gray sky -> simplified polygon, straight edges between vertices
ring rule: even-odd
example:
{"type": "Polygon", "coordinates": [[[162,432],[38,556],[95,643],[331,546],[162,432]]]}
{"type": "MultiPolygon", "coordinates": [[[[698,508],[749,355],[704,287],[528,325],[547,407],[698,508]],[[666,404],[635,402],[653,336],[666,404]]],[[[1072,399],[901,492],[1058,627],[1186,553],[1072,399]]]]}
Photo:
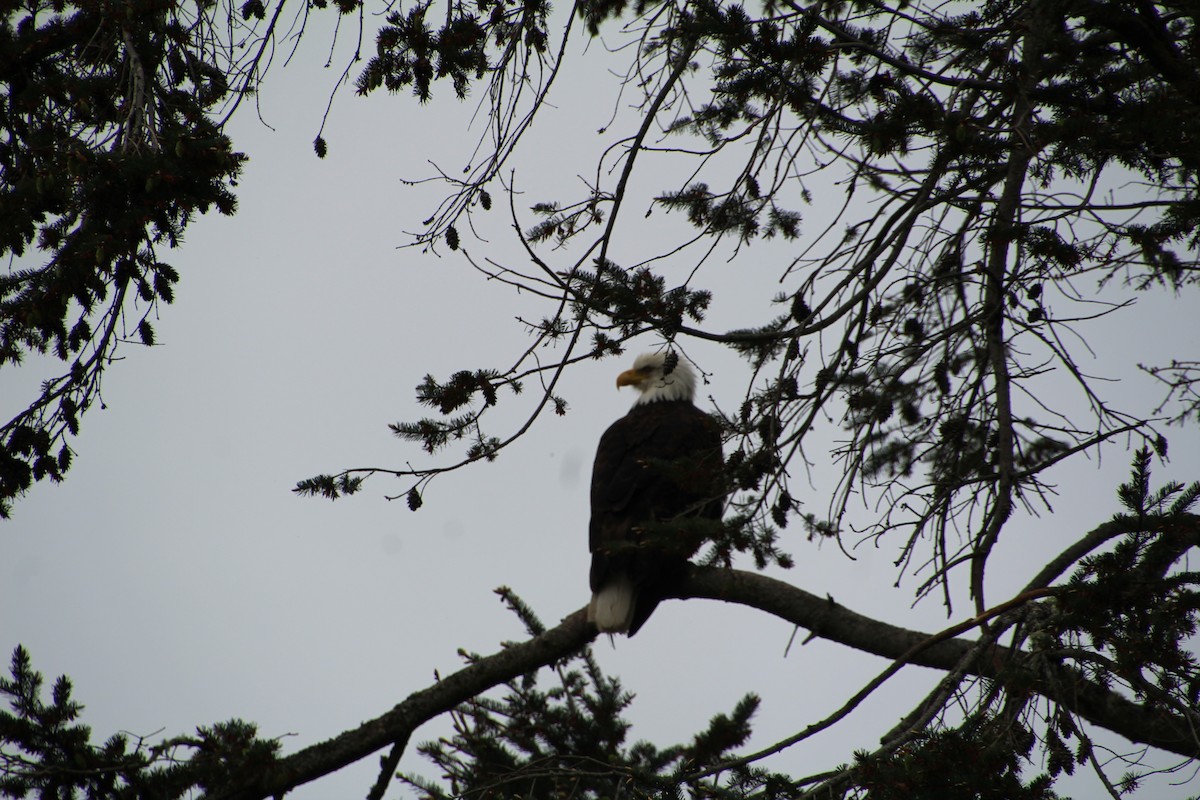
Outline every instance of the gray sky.
{"type": "MultiPolygon", "coordinates": [[[[64,485],[40,484],[15,506],[15,520],[0,529],[0,653],[23,642],[44,674],[69,673],[98,740],[116,730],[170,736],[235,716],[255,722],[289,752],[355,726],[460,665],[457,647],[487,653],[524,632],[491,591],[508,584],[551,625],[587,601],[587,484],[597,436],[633,399],[612,389],[619,361],[584,365],[567,374],[568,416],[547,416],[495,465],[482,465],[435,480],[419,513],[382,497],[408,488],[376,477],[360,496],[332,503],[292,495],[295,480],[345,467],[431,463],[418,448],[391,438],[385,424],[419,416],[412,390],[426,372],[507,365],[530,340],[513,317],[542,314],[536,301],[479,278],[460,258],[398,248],[437,202],[436,187],[404,187],[399,179],[425,177],[430,158],[454,172],[479,133],[466,130],[474,106],[440,101],[422,109],[408,97],[338,98],[329,129],[330,156],[319,162],[310,148],[335,70],[317,70],[325,46],[315,39],[289,69],[275,71],[263,97],[264,127],[245,109],[232,130],[236,147],[250,155],[235,219],[207,218],[191,227],[184,247],[167,258],[182,274],[175,304],[162,310],[156,348],[129,347],[106,377],[103,409],[87,414],[64,485]]],[[[764,696],[754,746],[766,746],[836,709],[887,663],[820,640],[786,651],[791,627],[751,610],[694,600],[666,603],[637,638],[595,646],[601,664],[635,692],[633,736],[665,745],[681,740],[752,690],[764,696]]],[[[998,601],[1026,581],[1042,561],[1115,512],[1114,490],[1131,460],[1120,441],[1097,460],[1058,469],[1055,514],[1014,522],[993,563],[991,597],[998,601]]],[[[566,85],[517,159],[520,208],[576,190],[575,174],[590,172],[615,100],[603,71],[592,70],[591,85],[566,85]]],[[[936,600],[911,608],[913,579],[894,589],[893,552],[863,545],[851,562],[835,547],[810,545],[794,527],[784,545],[799,563],[786,579],[894,624],[934,631],[949,624],[936,600]]],[[[1147,343],[1194,342],[1200,330],[1187,306],[1147,294],[1127,323],[1092,340],[1095,372],[1125,376],[1112,390],[1138,400],[1158,391],[1129,369],[1136,360],[1187,354],[1146,352],[1147,343]]],[[[843,723],[773,762],[798,774],[830,768],[875,742],[939,675],[910,667],[843,723]]],[[[760,322],[788,251],[755,245],[730,264],[712,263],[706,283],[717,291],[709,326],[716,331],[760,322]]],[[[689,350],[714,377],[705,391],[726,407],[738,402],[749,372],[743,361],[699,344],[689,350]]],[[[822,514],[837,474],[828,438],[810,440],[811,486],[799,468],[793,474],[810,511],[822,514]]],[[[626,263],[657,250],[642,238],[675,224],[659,213],[647,222],[644,203],[626,208],[628,231],[615,258],[626,263]]],[[[507,229],[499,189],[485,245],[463,235],[469,252],[523,263],[507,229]]],[[[1200,478],[1197,435],[1175,431],[1170,468],[1156,467],[1156,482],[1200,478]]],[[[363,795],[374,778],[374,758],[297,796],[363,795]]],[[[0,411],[27,401],[44,365],[35,363],[0,386],[0,411]]],[[[820,203],[806,211],[805,232],[822,228],[820,203]]],[[[1164,784],[1158,798],[1182,797],[1196,791],[1164,784]]],[[[519,406],[494,428],[497,435],[511,431],[519,406]]],[[[418,733],[417,742],[446,729],[440,721],[418,733]]],[[[402,768],[427,770],[410,751],[402,768]]]]}

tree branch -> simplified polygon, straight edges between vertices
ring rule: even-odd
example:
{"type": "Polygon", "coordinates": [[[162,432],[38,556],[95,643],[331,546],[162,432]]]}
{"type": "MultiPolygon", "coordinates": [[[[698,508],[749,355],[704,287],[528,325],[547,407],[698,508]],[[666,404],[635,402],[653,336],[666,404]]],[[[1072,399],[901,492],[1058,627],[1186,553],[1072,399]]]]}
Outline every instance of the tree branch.
{"type": "Polygon", "coordinates": [[[597,634],[594,627],[586,622],[586,609],[580,609],[540,636],[518,644],[512,644],[411,695],[382,715],[324,742],[313,745],[281,759],[270,769],[263,771],[253,783],[234,787],[213,796],[226,800],[248,800],[281,796],[301,785],[327,775],[394,744],[405,742],[419,726],[495,686],[564,658],[590,642],[597,634]]]}
{"type": "MultiPolygon", "coordinates": [[[[1086,679],[1079,671],[1060,663],[1034,668],[1031,655],[993,644],[973,659],[966,658],[980,643],[952,638],[977,625],[973,619],[934,635],[897,626],[856,613],[830,598],[823,598],[779,580],[761,574],[720,568],[693,567],[679,593],[682,597],[714,599],[749,606],[805,628],[823,638],[885,658],[945,671],[965,668],[966,674],[996,679],[1017,669],[1028,673],[1034,690],[1092,723],[1135,741],[1191,758],[1200,757],[1200,749],[1192,730],[1200,727],[1200,714],[1194,719],[1143,706],[1086,679]]],[[[590,643],[598,635],[581,608],[541,635],[522,643],[510,644],[406,698],[384,714],[338,736],[280,759],[253,782],[214,796],[226,800],[255,800],[280,796],[305,783],[323,777],[383,749],[405,744],[419,726],[496,686],[564,658],[590,643]]]]}
{"type": "MultiPolygon", "coordinates": [[[[943,671],[955,670],[976,642],[954,639],[936,640],[941,636],[905,629],[854,612],[829,598],[822,598],[778,580],[756,573],[706,568],[693,568],[681,594],[748,605],[810,630],[817,636],[869,653],[943,671]]],[[[1200,727],[1200,713],[1189,719],[1130,701],[1117,692],[1088,681],[1080,672],[1060,662],[1051,666],[1053,680],[1037,677],[1030,688],[1088,721],[1131,740],[1191,758],[1200,758],[1200,745],[1193,731],[1200,727]]],[[[995,679],[1015,669],[1037,674],[1030,655],[994,644],[966,669],[966,674],[995,679]]]]}

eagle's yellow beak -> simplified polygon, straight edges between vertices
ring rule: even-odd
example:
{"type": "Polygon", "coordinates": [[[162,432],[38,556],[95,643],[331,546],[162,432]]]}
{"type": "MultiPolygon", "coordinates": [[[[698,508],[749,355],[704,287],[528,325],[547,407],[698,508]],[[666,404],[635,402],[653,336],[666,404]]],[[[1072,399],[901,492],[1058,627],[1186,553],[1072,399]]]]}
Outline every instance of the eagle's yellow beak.
{"type": "Polygon", "coordinates": [[[623,372],[618,375],[616,381],[616,387],[619,389],[625,386],[636,386],[643,382],[646,376],[641,372],[635,369],[631,369],[623,372]]]}

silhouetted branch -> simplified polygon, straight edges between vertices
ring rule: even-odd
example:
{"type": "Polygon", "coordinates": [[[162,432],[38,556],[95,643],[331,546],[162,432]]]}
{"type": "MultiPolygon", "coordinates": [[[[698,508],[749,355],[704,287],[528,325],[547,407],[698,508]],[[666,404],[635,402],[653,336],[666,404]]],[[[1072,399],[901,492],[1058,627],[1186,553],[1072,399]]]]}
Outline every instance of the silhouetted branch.
{"type": "MultiPolygon", "coordinates": [[[[1191,758],[1200,756],[1195,730],[1200,728],[1200,714],[1185,716],[1140,704],[1085,678],[1078,670],[1040,654],[1036,656],[1001,646],[956,638],[983,622],[976,617],[934,634],[908,629],[859,614],[828,597],[823,598],[774,578],[753,572],[693,566],[679,594],[687,598],[707,598],[748,606],[805,628],[820,637],[900,663],[998,680],[1018,669],[1029,679],[1031,689],[1088,721],[1128,739],[1191,758]]],[[[391,746],[387,764],[394,764],[414,731],[421,725],[492,688],[565,658],[591,642],[597,636],[581,608],[541,635],[521,643],[511,644],[416,692],[380,716],[331,739],[282,758],[255,782],[219,796],[224,800],[277,797],[305,783],[324,776],[391,746]]],[[[1053,590],[1037,589],[1014,598],[988,611],[991,619],[1053,590]]]]}
{"type": "MultiPolygon", "coordinates": [[[[906,629],[856,613],[830,598],[822,598],[768,576],[743,571],[694,568],[681,594],[736,603],[759,609],[812,631],[815,635],[868,653],[944,671],[960,668],[965,657],[979,643],[906,629]]],[[[1200,757],[1200,745],[1195,732],[1200,729],[1200,713],[1188,719],[1135,703],[1113,690],[1099,686],[1062,662],[1051,666],[1052,682],[1044,677],[1034,679],[1033,690],[1071,710],[1080,717],[1129,739],[1190,758],[1200,757]]],[[[1034,670],[1030,654],[993,644],[966,668],[965,674],[988,678],[1000,677],[1001,667],[1034,670]]],[[[976,624],[975,619],[950,628],[958,635],[976,624]]],[[[1190,519],[1193,525],[1200,524],[1195,517],[1190,519]]]]}
{"type": "Polygon", "coordinates": [[[587,622],[585,609],[581,609],[544,634],[524,642],[508,646],[411,695],[382,715],[326,741],[309,747],[279,760],[273,769],[263,773],[256,782],[219,796],[226,800],[277,797],[301,785],[329,774],[358,761],[386,747],[405,742],[418,727],[473,697],[522,674],[539,669],[571,654],[591,641],[598,634],[587,622]]]}

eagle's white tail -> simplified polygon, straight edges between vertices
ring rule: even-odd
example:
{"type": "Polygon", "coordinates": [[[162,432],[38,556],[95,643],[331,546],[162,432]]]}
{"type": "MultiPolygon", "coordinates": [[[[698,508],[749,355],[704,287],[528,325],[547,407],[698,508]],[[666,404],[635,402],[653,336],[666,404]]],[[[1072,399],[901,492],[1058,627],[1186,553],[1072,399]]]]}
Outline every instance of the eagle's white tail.
{"type": "Polygon", "coordinates": [[[631,581],[625,576],[620,575],[594,593],[588,608],[588,621],[593,622],[602,633],[627,633],[631,624],[634,610],[635,590],[631,581]]]}

